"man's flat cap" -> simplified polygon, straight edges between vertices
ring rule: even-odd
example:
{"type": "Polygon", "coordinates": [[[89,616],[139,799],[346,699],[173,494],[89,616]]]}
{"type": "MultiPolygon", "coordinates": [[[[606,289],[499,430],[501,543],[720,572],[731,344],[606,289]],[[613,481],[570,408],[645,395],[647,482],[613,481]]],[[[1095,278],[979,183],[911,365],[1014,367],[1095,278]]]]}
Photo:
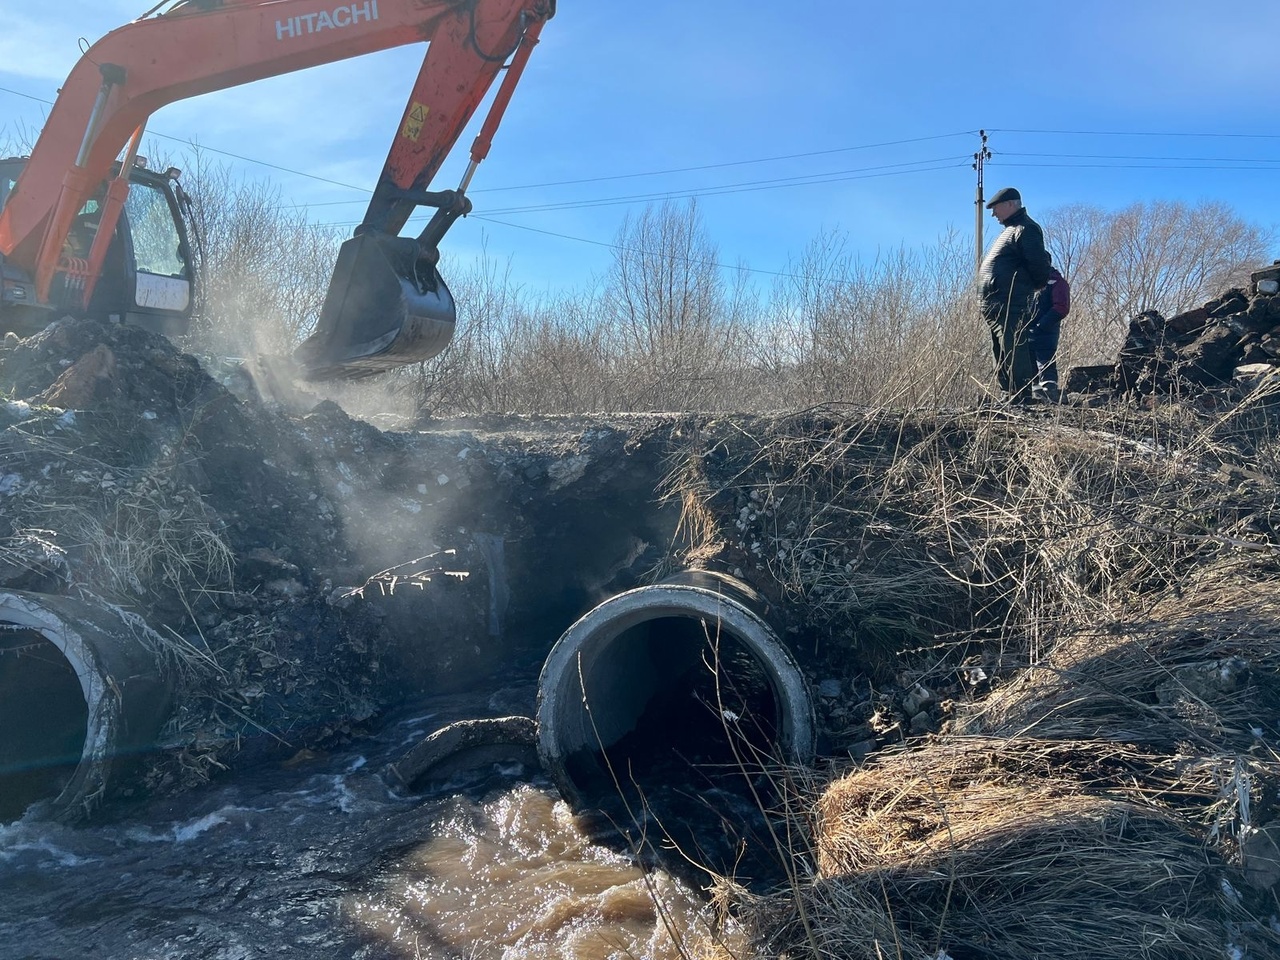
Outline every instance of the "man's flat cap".
{"type": "Polygon", "coordinates": [[[990,200],[986,205],[986,209],[990,209],[999,203],[1012,200],[1021,201],[1021,196],[1017,189],[1011,187],[1007,187],[998,191],[990,200]]]}

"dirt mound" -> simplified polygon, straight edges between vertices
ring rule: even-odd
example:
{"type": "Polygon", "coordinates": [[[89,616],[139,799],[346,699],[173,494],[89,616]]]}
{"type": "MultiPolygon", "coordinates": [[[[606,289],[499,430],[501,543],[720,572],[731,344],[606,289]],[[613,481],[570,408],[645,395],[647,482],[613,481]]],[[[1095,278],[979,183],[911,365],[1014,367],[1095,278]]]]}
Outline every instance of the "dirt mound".
{"type": "Polygon", "coordinates": [[[1156,397],[1212,398],[1219,402],[1235,402],[1267,381],[1273,393],[1280,368],[1280,264],[1254,273],[1249,288],[1233,288],[1197,308],[1167,318],[1152,309],[1133,317],[1116,365],[1085,367],[1068,372],[1067,392],[1098,397],[1099,402],[1109,395],[1150,403],[1156,397]],[[1222,389],[1234,387],[1233,395],[1222,397],[1222,389]]]}
{"type": "Polygon", "coordinates": [[[292,752],[354,727],[402,697],[466,688],[517,665],[532,677],[560,631],[594,604],[659,565],[674,522],[652,496],[675,418],[619,418],[613,423],[525,418],[456,422],[391,434],[349,417],[337,404],[304,395],[289,407],[262,399],[247,366],[213,375],[162,337],[119,324],[61,321],[28,340],[6,339],[0,355],[0,438],[0,588],[71,594],[133,609],[172,642],[165,667],[177,678],[180,705],[163,740],[166,756],[149,780],[158,789],[182,786],[255,751],[292,752]]]}

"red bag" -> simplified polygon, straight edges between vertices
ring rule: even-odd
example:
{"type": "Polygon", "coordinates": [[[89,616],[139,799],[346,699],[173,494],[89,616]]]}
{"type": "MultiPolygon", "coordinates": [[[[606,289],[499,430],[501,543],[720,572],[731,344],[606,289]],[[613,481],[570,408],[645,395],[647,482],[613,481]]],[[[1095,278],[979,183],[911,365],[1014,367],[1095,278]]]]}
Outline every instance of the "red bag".
{"type": "Polygon", "coordinates": [[[1048,287],[1052,309],[1062,318],[1066,317],[1070,311],[1071,300],[1069,283],[1056,268],[1051,268],[1048,287]]]}

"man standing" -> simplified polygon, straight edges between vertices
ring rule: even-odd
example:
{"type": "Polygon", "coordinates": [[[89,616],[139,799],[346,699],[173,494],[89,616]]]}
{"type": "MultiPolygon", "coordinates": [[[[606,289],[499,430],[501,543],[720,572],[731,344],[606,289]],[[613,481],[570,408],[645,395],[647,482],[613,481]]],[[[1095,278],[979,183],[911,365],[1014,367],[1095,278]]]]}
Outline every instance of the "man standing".
{"type": "Polygon", "coordinates": [[[1034,317],[1037,292],[1047,284],[1050,276],[1050,258],[1045,248],[1042,228],[1024,211],[1019,190],[1007,187],[998,191],[986,205],[1004,228],[988,250],[979,270],[979,286],[984,317],[990,329],[998,379],[1008,398],[1015,403],[1031,402],[1031,386],[1037,375],[1028,339],[1028,329],[1034,317]]]}

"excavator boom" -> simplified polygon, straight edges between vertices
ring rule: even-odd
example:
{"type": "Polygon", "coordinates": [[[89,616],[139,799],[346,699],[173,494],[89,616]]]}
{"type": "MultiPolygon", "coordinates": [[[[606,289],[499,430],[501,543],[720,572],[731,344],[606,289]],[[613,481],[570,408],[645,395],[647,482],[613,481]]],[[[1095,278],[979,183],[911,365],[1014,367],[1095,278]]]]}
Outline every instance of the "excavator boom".
{"type": "MultiPolygon", "coordinates": [[[[453,220],[471,209],[462,191],[431,192],[427,188],[502,69],[513,61],[484,131],[490,136],[544,22],[555,14],[555,0],[181,0],[161,12],[113,30],[88,50],[65,81],[40,137],[0,212],[0,265],[30,273],[37,301],[48,301],[55,274],[65,267],[64,245],[76,214],[110,180],[104,215],[118,215],[128,183],[127,169],[149,115],[174,101],[384,49],[424,41],[428,48],[361,227],[340,254],[317,331],[298,353],[306,375],[318,378],[364,375],[433,356],[447,345],[455,316],[452,300],[436,269],[438,241],[453,220]],[[424,204],[439,208],[431,224],[418,239],[397,236],[414,209],[424,204]],[[112,176],[112,169],[128,146],[125,175],[112,176]]],[[[485,132],[472,149],[472,169],[489,149],[485,132]]],[[[114,223],[104,219],[97,236],[104,248],[114,223]]],[[[101,268],[102,249],[88,258],[95,271],[101,268]]],[[[88,303],[96,275],[90,275],[83,302],[88,303]]]]}

